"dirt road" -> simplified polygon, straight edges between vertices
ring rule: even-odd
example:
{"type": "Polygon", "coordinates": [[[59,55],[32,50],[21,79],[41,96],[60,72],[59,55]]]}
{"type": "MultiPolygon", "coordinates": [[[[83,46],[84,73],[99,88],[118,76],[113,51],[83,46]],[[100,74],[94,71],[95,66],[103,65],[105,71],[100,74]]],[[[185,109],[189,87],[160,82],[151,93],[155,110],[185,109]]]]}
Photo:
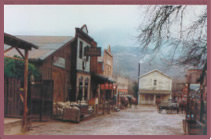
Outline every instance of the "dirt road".
{"type": "Polygon", "coordinates": [[[119,112],[112,112],[111,114],[107,114],[102,116],[95,117],[88,120],[82,121],[78,124],[76,124],[69,122],[54,121],[36,124],[35,124],[31,131],[26,134],[33,135],[182,135],[184,134],[182,126],[182,121],[184,118],[184,114],[166,114],[165,110],[161,114],[157,112],[156,107],[152,106],[139,106],[137,107],[128,108],[119,112]]]}

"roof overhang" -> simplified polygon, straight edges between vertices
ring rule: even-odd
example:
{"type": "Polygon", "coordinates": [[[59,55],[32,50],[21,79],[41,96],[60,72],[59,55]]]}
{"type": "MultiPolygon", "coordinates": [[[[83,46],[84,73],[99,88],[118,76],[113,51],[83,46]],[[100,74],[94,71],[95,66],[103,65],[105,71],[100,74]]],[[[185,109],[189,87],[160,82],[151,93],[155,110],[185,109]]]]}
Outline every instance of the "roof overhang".
{"type": "Polygon", "coordinates": [[[172,92],[167,90],[139,90],[139,94],[167,94],[165,95],[169,94],[172,94],[172,92]]]}
{"type": "Polygon", "coordinates": [[[10,46],[23,49],[27,50],[31,50],[33,48],[38,49],[39,47],[33,44],[18,38],[14,36],[7,33],[4,33],[4,44],[10,45],[10,46]]]}
{"type": "Polygon", "coordinates": [[[157,69],[156,69],[154,70],[153,70],[144,74],[139,76],[138,79],[150,74],[150,73],[157,72],[165,76],[170,79],[171,79],[173,78],[169,76],[162,72],[157,69]]]}
{"type": "Polygon", "coordinates": [[[92,80],[94,80],[99,84],[110,83],[114,83],[116,82],[102,75],[97,74],[95,73],[91,73],[92,80]]]}

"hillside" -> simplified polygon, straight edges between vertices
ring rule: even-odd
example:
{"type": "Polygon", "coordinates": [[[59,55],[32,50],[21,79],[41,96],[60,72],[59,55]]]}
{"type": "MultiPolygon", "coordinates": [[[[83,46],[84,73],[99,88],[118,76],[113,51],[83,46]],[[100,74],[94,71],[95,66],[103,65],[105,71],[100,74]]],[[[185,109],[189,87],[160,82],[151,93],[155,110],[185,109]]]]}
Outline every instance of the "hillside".
{"type": "Polygon", "coordinates": [[[114,74],[119,74],[128,77],[132,80],[137,80],[138,76],[138,63],[141,61],[140,73],[141,75],[152,70],[157,69],[167,74],[172,77],[183,78],[184,78],[185,72],[184,73],[184,68],[176,66],[167,67],[160,59],[159,55],[157,55],[153,60],[152,57],[149,52],[144,58],[143,55],[143,54],[139,48],[133,47],[126,47],[116,46],[112,46],[111,49],[111,51],[113,55],[113,61],[114,65],[113,70],[114,74]]]}

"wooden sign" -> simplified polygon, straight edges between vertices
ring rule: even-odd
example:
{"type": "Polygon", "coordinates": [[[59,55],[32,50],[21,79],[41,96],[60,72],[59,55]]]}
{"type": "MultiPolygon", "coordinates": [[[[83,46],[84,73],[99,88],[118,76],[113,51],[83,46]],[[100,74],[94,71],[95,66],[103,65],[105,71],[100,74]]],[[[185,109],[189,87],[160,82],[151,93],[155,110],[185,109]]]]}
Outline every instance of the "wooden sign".
{"type": "Polygon", "coordinates": [[[61,68],[65,68],[65,59],[61,57],[55,57],[54,55],[53,61],[53,65],[61,68]]]}
{"type": "Polygon", "coordinates": [[[101,56],[101,47],[85,47],[85,50],[84,55],[87,56],[101,56]]]}

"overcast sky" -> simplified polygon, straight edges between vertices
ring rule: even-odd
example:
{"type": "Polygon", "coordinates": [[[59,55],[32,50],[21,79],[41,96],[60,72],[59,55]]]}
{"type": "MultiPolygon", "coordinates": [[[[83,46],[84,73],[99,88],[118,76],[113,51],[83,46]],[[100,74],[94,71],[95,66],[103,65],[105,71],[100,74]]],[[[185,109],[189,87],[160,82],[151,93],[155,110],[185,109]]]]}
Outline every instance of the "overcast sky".
{"type": "Polygon", "coordinates": [[[99,46],[106,47],[110,44],[111,45],[135,46],[136,43],[134,38],[138,31],[136,31],[141,20],[142,8],[139,6],[116,6],[104,6],[100,5],[96,6],[62,5],[58,6],[54,5],[45,6],[47,5],[31,5],[23,6],[25,5],[16,6],[6,5],[4,13],[4,26],[5,32],[10,33],[14,35],[49,35],[70,36],[74,36],[75,32],[75,27],[80,27],[84,24],[88,25],[89,35],[91,36],[97,41],[99,46]]]}
{"type": "MultiPolygon", "coordinates": [[[[75,27],[80,27],[84,24],[88,25],[89,35],[95,39],[99,46],[106,47],[110,44],[112,46],[118,45],[125,46],[137,46],[137,43],[134,37],[138,34],[137,30],[140,24],[144,19],[144,6],[136,5],[72,5],[10,5],[6,5],[4,8],[4,31],[13,35],[43,35],[66,36],[74,36],[75,32],[75,27]]],[[[194,7],[194,11],[197,12],[197,11],[194,7]]],[[[195,15],[192,12],[191,15],[195,15]]]]}

